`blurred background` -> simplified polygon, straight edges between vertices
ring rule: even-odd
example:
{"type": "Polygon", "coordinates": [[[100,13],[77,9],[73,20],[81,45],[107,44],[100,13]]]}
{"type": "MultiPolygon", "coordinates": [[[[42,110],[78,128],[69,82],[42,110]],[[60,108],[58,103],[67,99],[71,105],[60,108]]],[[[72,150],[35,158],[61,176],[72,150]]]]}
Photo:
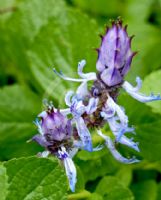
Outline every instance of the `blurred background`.
{"type": "MultiPolygon", "coordinates": [[[[134,84],[136,76],[140,76],[143,80],[143,86],[142,91],[148,94],[151,92],[157,93],[161,92],[161,0],[58,0],[0,0],[0,160],[5,161],[17,157],[34,155],[42,150],[36,143],[26,143],[37,131],[33,123],[38,113],[42,111],[43,107],[42,103],[43,99],[48,99],[53,101],[56,107],[64,108],[64,95],[70,89],[74,89],[79,85],[64,81],[58,78],[52,71],[53,67],[72,77],[76,77],[77,67],[78,62],[82,59],[86,59],[87,63],[85,70],[86,72],[95,71],[97,54],[94,49],[100,46],[100,40],[99,33],[104,34],[106,25],[110,25],[110,19],[115,19],[119,16],[123,19],[124,24],[128,24],[128,31],[129,35],[135,35],[132,44],[133,51],[138,51],[138,54],[134,57],[131,69],[127,76],[127,80],[134,84]]],[[[118,147],[124,156],[129,157],[134,154],[142,160],[139,164],[131,165],[123,165],[114,160],[107,149],[97,152],[89,153],[81,150],[75,158],[78,170],[78,182],[76,192],[87,190],[91,193],[90,199],[94,199],[99,200],[103,199],[116,200],[124,199],[149,200],[161,200],[161,102],[154,102],[147,105],[137,102],[129,97],[122,91],[119,100],[119,104],[124,106],[129,117],[130,124],[136,128],[135,140],[139,142],[141,152],[137,154],[129,149],[122,146],[118,147]]],[[[93,132],[93,141],[95,145],[101,143],[100,139],[93,132]]],[[[107,134],[111,134],[107,125],[104,130],[107,134]]]]}

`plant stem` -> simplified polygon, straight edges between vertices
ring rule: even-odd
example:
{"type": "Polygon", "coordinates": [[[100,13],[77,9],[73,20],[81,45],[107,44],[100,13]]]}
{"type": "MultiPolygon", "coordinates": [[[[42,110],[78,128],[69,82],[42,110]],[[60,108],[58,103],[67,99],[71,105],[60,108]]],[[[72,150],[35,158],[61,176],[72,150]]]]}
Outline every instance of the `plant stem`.
{"type": "Polygon", "coordinates": [[[72,194],[68,195],[68,200],[73,200],[78,199],[89,198],[91,195],[91,193],[85,190],[81,191],[80,193],[72,194]]]}

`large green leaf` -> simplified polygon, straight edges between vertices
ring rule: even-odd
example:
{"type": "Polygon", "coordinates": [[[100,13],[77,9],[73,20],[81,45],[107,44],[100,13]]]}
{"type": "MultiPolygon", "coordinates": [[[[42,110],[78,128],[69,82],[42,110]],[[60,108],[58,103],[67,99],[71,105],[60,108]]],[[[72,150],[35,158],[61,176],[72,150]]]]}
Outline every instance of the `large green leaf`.
{"type": "Polygon", "coordinates": [[[40,86],[37,86],[36,79],[35,81],[33,77],[31,72],[29,68],[28,57],[27,59],[26,52],[28,48],[30,48],[32,42],[43,26],[45,26],[48,22],[51,17],[60,18],[60,13],[64,13],[63,9],[65,5],[63,0],[58,1],[54,0],[50,0],[47,2],[44,0],[41,1],[37,0],[27,1],[29,0],[13,1],[8,1],[3,5],[2,9],[15,7],[14,11],[4,13],[1,17],[0,26],[1,34],[0,39],[0,43],[2,47],[0,50],[1,60],[2,66],[7,66],[10,70],[18,79],[21,82],[27,81],[34,86],[37,90],[42,91],[40,86]]]}
{"type": "Polygon", "coordinates": [[[64,96],[67,89],[70,85],[70,89],[77,85],[74,83],[70,83],[66,81],[62,81],[57,75],[52,72],[52,67],[55,67],[58,71],[61,70],[68,76],[73,77],[77,77],[77,66],[78,62],[82,59],[87,59],[87,65],[86,69],[89,71],[95,71],[96,53],[92,48],[97,47],[97,43],[99,38],[97,34],[98,29],[94,21],[90,20],[88,17],[77,11],[68,10],[65,12],[60,12],[59,18],[52,17],[45,26],[43,26],[39,33],[35,38],[33,42],[32,47],[28,53],[30,60],[30,64],[31,70],[37,80],[46,93],[45,95],[49,95],[54,97],[57,100],[59,96],[59,102],[60,106],[64,100],[64,96]]]}
{"type": "Polygon", "coordinates": [[[5,200],[7,193],[8,185],[8,181],[7,183],[8,178],[6,173],[6,169],[1,163],[0,165],[0,196],[1,200],[5,200]]]}
{"type": "Polygon", "coordinates": [[[8,190],[8,194],[5,200],[44,200],[42,199],[51,200],[63,200],[67,199],[66,195],[67,187],[67,179],[64,172],[63,168],[60,165],[57,160],[52,160],[44,158],[28,157],[25,158],[15,159],[9,161],[4,164],[6,168],[8,177],[9,186],[8,190]]]}
{"type": "Polygon", "coordinates": [[[130,20],[126,20],[126,22],[124,22],[128,24],[128,33],[131,35],[135,35],[135,36],[132,42],[132,47],[133,51],[137,51],[138,53],[133,59],[132,65],[127,77],[131,81],[135,82],[136,75],[137,76],[141,76],[139,77],[144,78],[146,75],[159,68],[161,64],[160,53],[161,55],[161,47],[160,49],[161,41],[160,34],[161,34],[160,30],[153,26],[147,23],[131,22],[130,20]]]}
{"type": "Polygon", "coordinates": [[[37,131],[34,126],[33,121],[38,113],[41,111],[41,99],[39,98],[32,92],[28,89],[24,87],[16,85],[11,86],[7,86],[0,90],[0,124],[1,122],[0,131],[0,153],[1,151],[0,158],[3,159],[8,159],[17,156],[29,155],[34,154],[38,151],[37,145],[33,143],[31,144],[27,144],[26,141],[30,139],[37,131]]]}
{"type": "Polygon", "coordinates": [[[36,0],[30,1],[24,0],[16,4],[17,8],[15,12],[0,26],[2,34],[1,33],[0,41],[3,47],[1,55],[5,55],[2,58],[2,64],[7,66],[19,70],[14,73],[19,76],[19,80],[23,82],[25,77],[38,91],[44,91],[44,97],[49,95],[56,98],[60,100],[63,96],[66,90],[68,83],[65,83],[55,76],[51,68],[55,67],[59,70],[64,71],[67,75],[76,76],[77,66],[78,62],[82,59],[86,59],[87,61],[88,70],[95,70],[95,65],[97,54],[93,49],[98,46],[99,37],[97,36],[98,28],[95,22],[80,12],[72,9],[68,9],[62,0],[61,1],[49,0],[49,2],[36,0]],[[10,46],[6,45],[10,42],[10,46]],[[29,54],[26,54],[27,50],[29,54]]]}

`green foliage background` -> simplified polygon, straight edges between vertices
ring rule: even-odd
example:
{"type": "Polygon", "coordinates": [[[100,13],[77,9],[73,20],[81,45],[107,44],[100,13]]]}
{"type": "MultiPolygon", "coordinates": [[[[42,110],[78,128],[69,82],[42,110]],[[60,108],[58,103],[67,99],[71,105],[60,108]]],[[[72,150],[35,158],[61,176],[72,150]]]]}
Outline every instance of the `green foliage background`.
{"type": "MultiPolygon", "coordinates": [[[[64,96],[67,90],[76,88],[78,84],[61,81],[52,71],[53,66],[68,75],[76,77],[77,63],[82,59],[87,59],[86,71],[95,71],[95,66],[97,55],[93,48],[99,47],[100,42],[99,33],[104,33],[105,25],[109,23],[109,19],[116,19],[119,15],[128,25],[128,32],[136,36],[133,41],[132,49],[139,52],[133,61],[131,70],[126,78],[133,83],[138,75],[143,79],[143,92],[148,93],[152,91],[156,93],[161,92],[161,0],[58,0],[0,0],[0,161],[0,200],[59,200],[63,199],[114,200],[161,200],[161,102],[155,102],[145,105],[135,101],[122,92],[118,102],[124,106],[129,117],[130,123],[135,126],[137,134],[135,138],[140,144],[141,153],[135,155],[142,160],[139,164],[125,165],[118,163],[110,154],[107,149],[97,152],[89,153],[81,150],[74,159],[77,166],[78,180],[75,194],[70,193],[64,171],[58,160],[54,158],[44,159],[33,156],[42,150],[36,143],[26,143],[37,131],[32,121],[42,109],[42,100],[46,98],[54,101],[55,106],[64,107],[64,96]]],[[[120,145],[120,150],[126,157],[136,153],[120,145]]],[[[100,138],[93,133],[93,141],[95,145],[101,142],[100,138]]],[[[104,131],[110,134],[107,126],[104,131]]]]}

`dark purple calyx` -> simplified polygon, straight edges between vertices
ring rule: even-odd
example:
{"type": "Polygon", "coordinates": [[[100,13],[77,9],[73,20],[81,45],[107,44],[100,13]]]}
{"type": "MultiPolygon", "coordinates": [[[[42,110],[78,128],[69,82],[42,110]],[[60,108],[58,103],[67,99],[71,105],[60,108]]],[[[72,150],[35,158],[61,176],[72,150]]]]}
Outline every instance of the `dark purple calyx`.
{"type": "Polygon", "coordinates": [[[98,59],[96,65],[97,71],[98,69],[100,79],[109,87],[115,86],[118,84],[122,83],[124,77],[127,73],[130,68],[133,56],[137,53],[136,52],[132,52],[131,47],[131,41],[133,37],[129,37],[126,30],[127,26],[123,27],[122,25],[122,21],[120,20],[116,20],[118,21],[113,22],[111,28],[107,28],[107,30],[105,36],[102,36],[102,42],[100,48],[96,50],[98,50],[98,59]]]}
{"type": "Polygon", "coordinates": [[[51,108],[46,111],[43,112],[38,116],[41,117],[41,120],[42,121],[38,122],[38,127],[40,134],[35,135],[32,139],[32,140],[37,142],[40,145],[44,147],[53,154],[57,155],[58,151],[59,149],[60,151],[61,146],[63,146],[67,149],[70,149],[72,145],[72,137],[73,128],[72,130],[71,120],[61,114],[59,110],[55,111],[53,110],[55,109],[51,108]]]}
{"type": "Polygon", "coordinates": [[[52,141],[60,141],[68,139],[71,137],[72,128],[71,123],[72,122],[68,119],[58,111],[50,110],[51,111],[47,111],[46,114],[45,114],[41,116],[42,120],[41,127],[45,137],[46,137],[49,142],[52,141]]]}

